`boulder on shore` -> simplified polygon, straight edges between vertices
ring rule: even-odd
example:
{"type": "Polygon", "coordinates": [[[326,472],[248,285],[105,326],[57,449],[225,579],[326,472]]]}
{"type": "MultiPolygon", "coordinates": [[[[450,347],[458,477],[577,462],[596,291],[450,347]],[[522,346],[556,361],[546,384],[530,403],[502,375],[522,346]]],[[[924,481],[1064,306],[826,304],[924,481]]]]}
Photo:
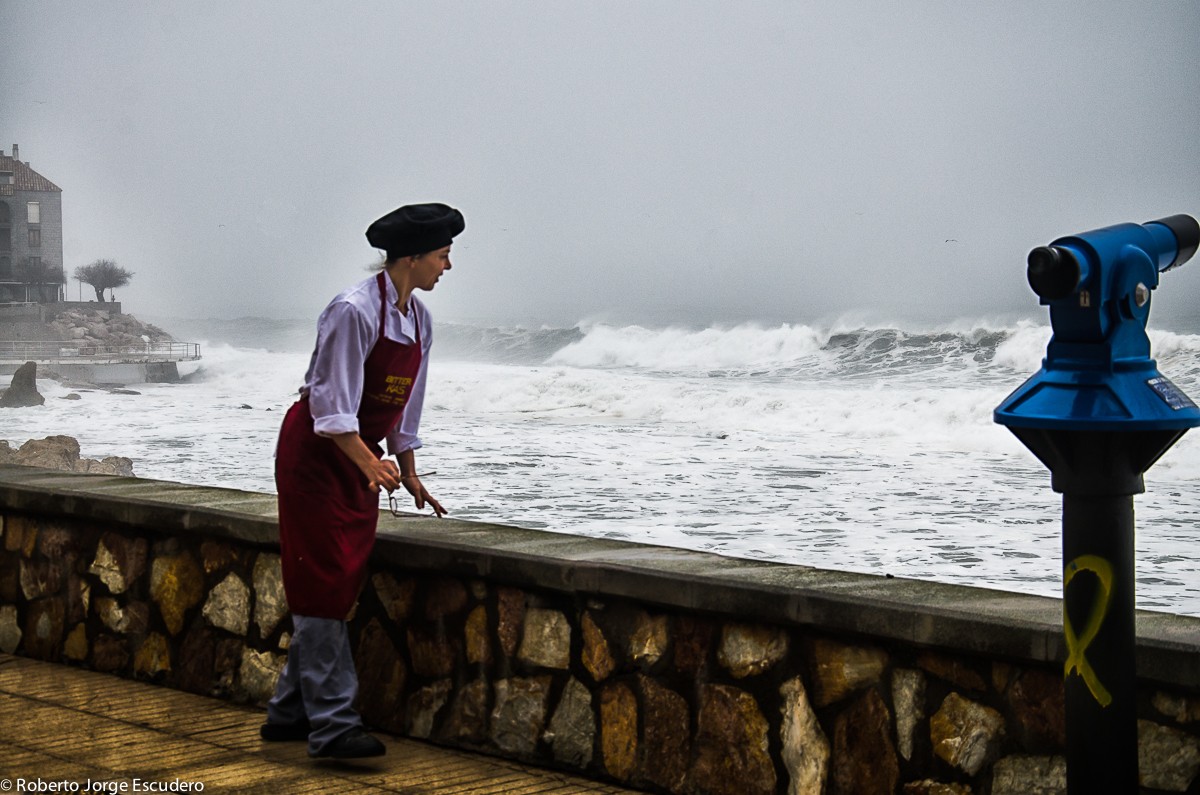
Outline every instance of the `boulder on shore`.
{"type": "Polygon", "coordinates": [[[36,389],[36,362],[30,361],[20,366],[14,374],[9,388],[0,395],[0,407],[21,407],[44,405],[45,399],[36,389]]]}
{"type": "Polygon", "coordinates": [[[135,477],[131,458],[112,456],[99,460],[81,459],[79,443],[74,437],[60,435],[47,437],[40,440],[29,440],[15,450],[7,441],[0,440],[0,464],[13,464],[46,468],[67,471],[135,477]]]}

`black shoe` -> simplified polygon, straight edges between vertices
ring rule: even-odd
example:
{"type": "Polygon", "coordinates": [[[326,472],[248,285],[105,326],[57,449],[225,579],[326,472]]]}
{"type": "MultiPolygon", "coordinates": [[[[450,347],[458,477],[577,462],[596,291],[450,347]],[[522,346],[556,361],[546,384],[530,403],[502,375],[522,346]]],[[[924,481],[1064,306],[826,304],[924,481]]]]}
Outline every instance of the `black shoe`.
{"type": "Polygon", "coordinates": [[[311,727],[308,720],[292,724],[273,724],[269,722],[264,724],[260,728],[260,736],[264,741],[273,742],[300,741],[307,740],[311,727]]]}
{"type": "Polygon", "coordinates": [[[354,759],[381,756],[387,752],[383,743],[360,728],[354,728],[338,737],[316,754],[310,752],[310,756],[317,758],[354,759]]]}

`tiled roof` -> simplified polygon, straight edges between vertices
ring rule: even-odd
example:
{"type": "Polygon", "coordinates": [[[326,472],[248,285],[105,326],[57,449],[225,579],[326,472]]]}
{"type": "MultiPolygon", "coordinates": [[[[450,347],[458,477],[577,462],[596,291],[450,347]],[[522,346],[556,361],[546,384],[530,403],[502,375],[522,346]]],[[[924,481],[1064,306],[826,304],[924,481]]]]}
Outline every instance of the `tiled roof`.
{"type": "Polygon", "coordinates": [[[14,180],[13,188],[17,191],[34,191],[61,192],[61,189],[29,167],[29,165],[6,155],[0,154],[0,172],[13,172],[14,180]]]}

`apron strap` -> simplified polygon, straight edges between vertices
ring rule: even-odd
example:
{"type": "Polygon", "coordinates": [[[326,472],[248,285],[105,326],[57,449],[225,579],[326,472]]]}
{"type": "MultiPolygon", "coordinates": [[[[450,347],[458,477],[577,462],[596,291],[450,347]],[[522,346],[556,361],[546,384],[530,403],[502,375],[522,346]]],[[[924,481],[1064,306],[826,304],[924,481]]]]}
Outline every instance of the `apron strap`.
{"type": "Polygon", "coordinates": [[[377,282],[380,292],[380,314],[378,340],[385,339],[384,332],[386,315],[387,297],[386,284],[385,280],[386,276],[383,270],[377,276],[377,282]]]}

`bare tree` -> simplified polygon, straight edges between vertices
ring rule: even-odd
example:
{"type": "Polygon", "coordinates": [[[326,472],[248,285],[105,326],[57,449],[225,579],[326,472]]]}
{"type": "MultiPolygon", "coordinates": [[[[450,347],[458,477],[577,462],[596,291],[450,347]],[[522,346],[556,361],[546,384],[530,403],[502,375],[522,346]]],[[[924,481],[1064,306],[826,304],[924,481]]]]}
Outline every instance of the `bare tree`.
{"type": "Polygon", "coordinates": [[[104,291],[127,285],[134,274],[118,266],[113,260],[100,259],[88,265],[77,267],[74,273],[74,278],[93,287],[99,302],[105,302],[104,291]]]}

